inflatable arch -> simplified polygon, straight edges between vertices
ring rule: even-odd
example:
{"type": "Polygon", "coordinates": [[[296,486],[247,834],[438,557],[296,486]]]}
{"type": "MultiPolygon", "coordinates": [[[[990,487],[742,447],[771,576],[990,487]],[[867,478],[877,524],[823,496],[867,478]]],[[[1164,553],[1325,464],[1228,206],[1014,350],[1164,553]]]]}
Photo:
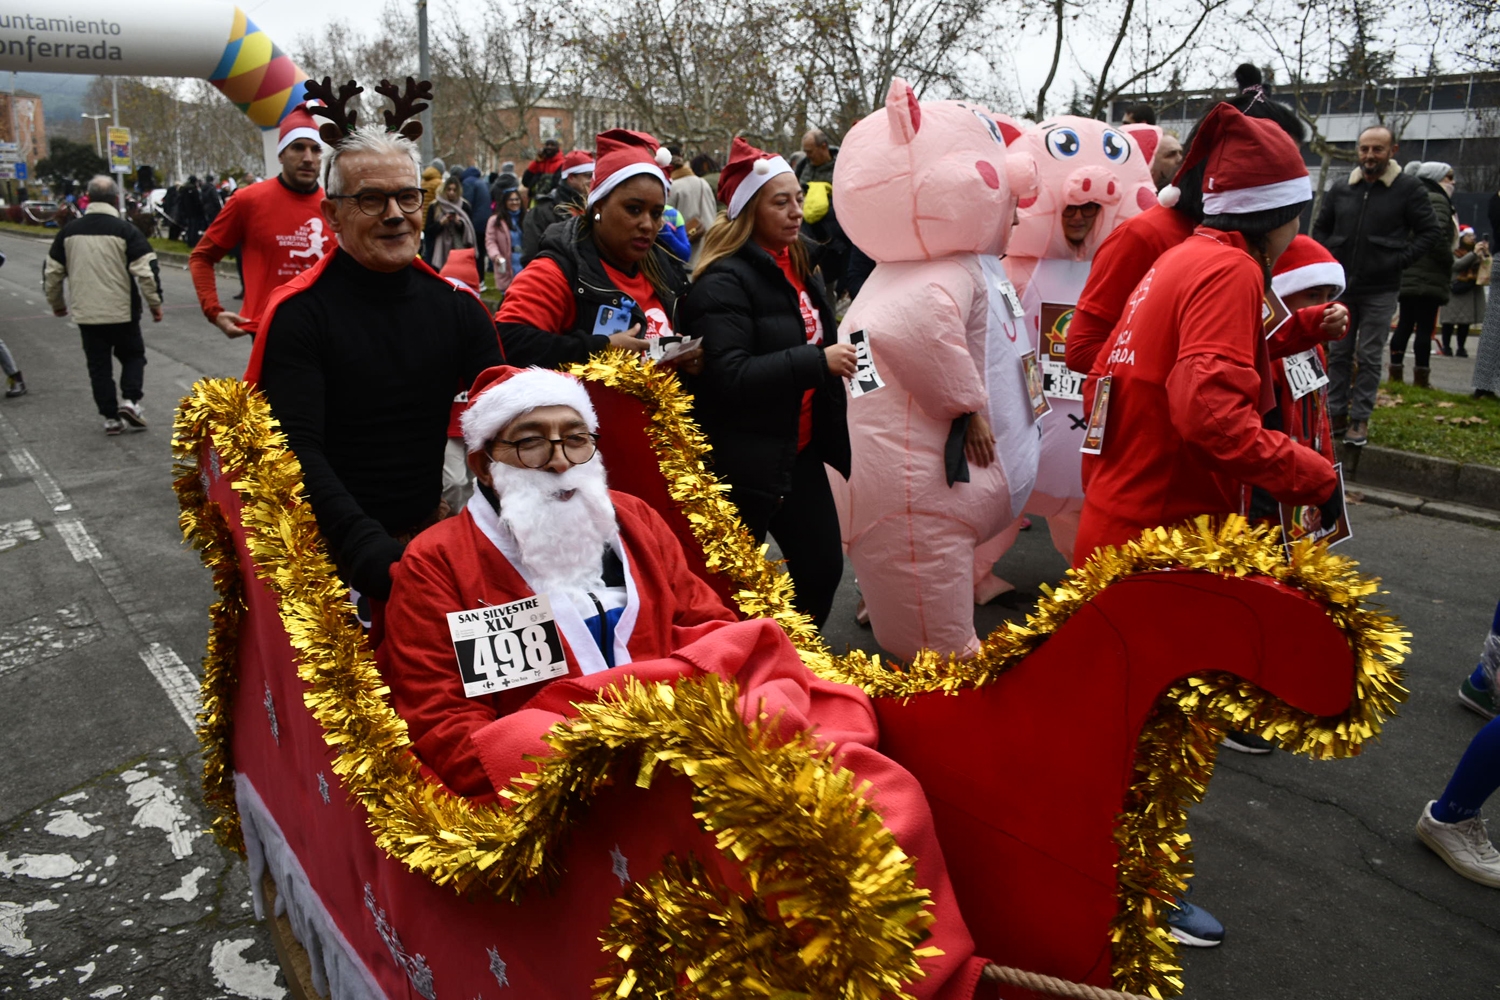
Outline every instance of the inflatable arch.
{"type": "Polygon", "coordinates": [[[0,71],[191,77],[209,80],[262,130],[267,176],[278,172],[275,153],[277,130],[282,118],[302,100],[307,74],[234,4],[207,0],[157,0],[135,7],[95,0],[74,0],[47,6],[45,13],[0,13],[0,71]]]}

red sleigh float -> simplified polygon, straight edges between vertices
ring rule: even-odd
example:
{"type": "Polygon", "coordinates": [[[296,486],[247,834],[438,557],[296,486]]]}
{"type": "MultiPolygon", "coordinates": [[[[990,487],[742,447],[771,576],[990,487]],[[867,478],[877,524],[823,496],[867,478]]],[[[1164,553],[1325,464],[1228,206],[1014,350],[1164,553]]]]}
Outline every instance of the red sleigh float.
{"type": "MultiPolygon", "coordinates": [[[[299,471],[256,392],[235,380],[202,381],[179,409],[176,437],[183,527],[213,572],[217,591],[204,670],[205,795],[219,840],[248,854],[258,913],[274,904],[307,955],[287,979],[334,998],[536,998],[798,995],[822,998],[896,996],[915,970],[921,947],[921,890],[876,814],[828,757],[803,740],[780,746],[738,721],[731,692],[712,685],[630,689],[618,701],[589,707],[556,741],[548,766],[513,789],[509,806],[475,806],[449,792],[414,757],[302,498],[299,471]]],[[[1295,751],[1325,758],[1355,755],[1400,702],[1404,632],[1360,601],[1376,589],[1346,560],[1304,544],[1287,560],[1278,541],[1240,521],[1162,529],[1096,559],[1045,596],[1028,622],[997,629],[975,659],[954,664],[927,653],[898,668],[862,654],[834,655],[789,603],[790,583],[750,540],[701,462],[705,449],[674,378],[619,354],[579,368],[606,419],[603,450],[613,485],[662,509],[707,578],[748,616],[775,618],[817,674],[862,686],[877,702],[883,751],[920,779],[976,951],[999,963],[1093,985],[1169,997],[1183,987],[1163,916],[1191,866],[1185,809],[1202,797],[1224,729],[1252,729],[1295,751]]]]}

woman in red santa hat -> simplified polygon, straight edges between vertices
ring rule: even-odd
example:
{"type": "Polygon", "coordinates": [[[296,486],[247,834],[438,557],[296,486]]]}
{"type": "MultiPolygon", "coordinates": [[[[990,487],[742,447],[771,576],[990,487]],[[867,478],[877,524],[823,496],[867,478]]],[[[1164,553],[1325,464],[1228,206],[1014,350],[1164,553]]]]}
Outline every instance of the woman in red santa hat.
{"type": "MultiPolygon", "coordinates": [[[[593,181],[582,212],[564,225],[551,227],[542,240],[542,251],[512,280],[495,321],[508,352],[516,352],[552,368],[583,361],[609,346],[641,351],[644,338],[679,335],[678,310],[689,280],[680,262],[656,243],[671,183],[664,170],[671,156],[650,134],[615,128],[597,135],[593,181]]],[[[676,363],[689,372],[697,368],[701,356],[695,347],[677,358],[676,363]]]]}
{"type": "Polygon", "coordinates": [[[1162,255],[1136,288],[1085,384],[1085,411],[1090,415],[1082,469],[1086,496],[1074,558],[1080,565],[1099,547],[1131,541],[1147,528],[1176,524],[1200,515],[1249,514],[1249,488],[1258,486],[1278,502],[1338,506],[1338,480],[1329,459],[1264,425],[1261,416],[1275,406],[1263,309],[1273,267],[1297,234],[1300,213],[1311,199],[1311,184],[1297,146],[1278,126],[1221,103],[1205,118],[1185,159],[1184,171],[1202,163],[1204,222],[1187,241],[1162,255]]]}
{"type": "Polygon", "coordinates": [[[802,188],[787,161],[736,138],[719,182],[718,199],[727,205],[705,239],[684,313],[692,329],[701,333],[705,358],[695,411],[712,443],[714,470],[730,485],[730,496],[758,544],[770,532],[779,544],[795,586],[797,607],[821,626],[828,616],[843,568],[840,526],[824,463],[849,476],[850,452],[843,379],[855,374],[855,347],[834,342],[837,326],[820,277],[811,271],[802,237],[802,188]]]}

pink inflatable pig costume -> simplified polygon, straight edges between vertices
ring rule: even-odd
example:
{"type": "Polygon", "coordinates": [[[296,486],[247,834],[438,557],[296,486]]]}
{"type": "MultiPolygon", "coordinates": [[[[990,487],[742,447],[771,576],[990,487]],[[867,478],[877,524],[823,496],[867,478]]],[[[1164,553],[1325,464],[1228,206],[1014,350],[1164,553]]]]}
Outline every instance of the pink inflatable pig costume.
{"type": "MultiPolygon", "coordinates": [[[[1041,418],[1042,440],[1038,477],[1025,513],[1046,517],[1055,547],[1070,560],[1083,498],[1080,451],[1085,423],[1081,400],[1082,377],[1072,374],[1063,362],[1067,327],[1098,247],[1120,223],[1157,203],[1150,166],[1161,132],[1152,125],[1113,126],[1093,119],[1059,115],[1027,129],[1021,144],[1037,162],[1040,189],[1034,199],[1022,199],[1005,264],[1021,293],[1027,332],[1038,359],[1051,412],[1041,418]],[[1065,208],[1098,205],[1091,228],[1079,243],[1070,240],[1064,223],[1065,208]]],[[[1011,547],[1020,524],[1016,523],[981,548],[975,586],[976,601],[1011,589],[988,570],[1011,547]]]]}
{"type": "Polygon", "coordinates": [[[979,648],[973,625],[972,570],[975,546],[1008,525],[1023,510],[1036,474],[1041,440],[1027,392],[1022,356],[1027,349],[1018,300],[997,256],[1005,251],[1017,200],[1035,192],[1035,165],[1030,154],[1015,151],[1021,134],[1013,123],[969,102],[918,102],[905,80],[893,79],[884,107],[851,128],[839,154],[833,197],[846,235],[878,264],[840,327],[841,340],[861,346],[861,369],[850,383],[849,429],[853,454],[845,537],[879,644],[894,655],[909,659],[921,649],[972,656],[979,648]],[[993,432],[995,461],[967,463],[967,482],[959,465],[968,415],[977,415],[993,432]]]}

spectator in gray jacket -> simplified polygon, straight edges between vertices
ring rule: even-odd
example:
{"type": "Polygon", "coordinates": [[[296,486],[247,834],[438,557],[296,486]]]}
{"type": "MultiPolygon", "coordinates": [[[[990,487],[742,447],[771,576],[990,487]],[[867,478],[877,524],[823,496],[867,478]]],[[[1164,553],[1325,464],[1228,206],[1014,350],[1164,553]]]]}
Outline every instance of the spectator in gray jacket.
{"type": "Polygon", "coordinates": [[[1422,182],[1404,173],[1394,159],[1399,148],[1389,127],[1374,124],[1359,134],[1357,152],[1359,163],[1347,180],[1340,180],[1326,192],[1311,235],[1330,250],[1345,270],[1347,285],[1341,299],[1353,313],[1352,333],[1329,345],[1329,410],[1335,435],[1342,433],[1347,444],[1365,445],[1380,379],[1384,350],[1397,299],[1403,270],[1430,251],[1440,236],[1439,225],[1422,182]]]}
{"type": "Polygon", "coordinates": [[[118,435],[126,424],[137,430],[146,428],[146,419],[139,405],[143,392],[143,372],[146,361],[140,323],[143,296],[155,322],[162,320],[162,297],[157,258],[146,239],[136,227],[121,218],[115,204],[119,195],[115,180],[100,174],[88,183],[89,207],[82,217],[67,224],[56,236],[44,265],[44,291],[56,316],[69,315],[69,302],[80,331],[94,398],[107,434],[118,435]],[[121,362],[118,400],[111,355],[121,362]]]}

